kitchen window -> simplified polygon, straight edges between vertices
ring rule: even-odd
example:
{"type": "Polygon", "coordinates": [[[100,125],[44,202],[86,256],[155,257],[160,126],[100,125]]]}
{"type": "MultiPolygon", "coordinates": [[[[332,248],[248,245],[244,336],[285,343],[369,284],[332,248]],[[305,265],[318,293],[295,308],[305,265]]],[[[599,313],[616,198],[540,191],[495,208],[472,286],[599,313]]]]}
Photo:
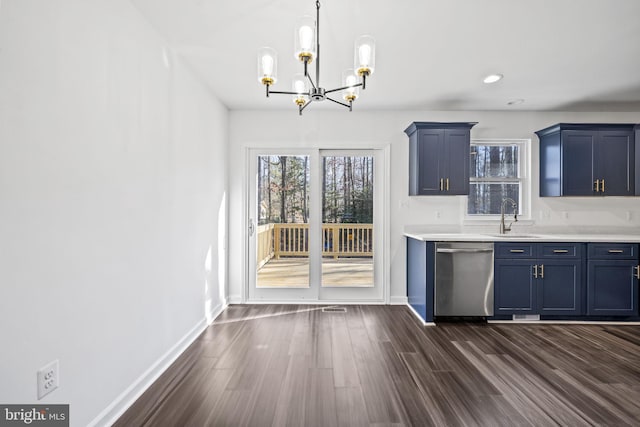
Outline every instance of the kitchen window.
{"type": "MultiPolygon", "coordinates": [[[[529,168],[528,159],[530,140],[472,140],[470,156],[470,187],[467,206],[467,219],[484,219],[494,216],[499,216],[502,202],[504,198],[510,198],[517,202],[519,216],[529,217],[530,193],[528,175],[529,168]]],[[[512,210],[509,206],[506,213],[512,215],[512,210]]]]}

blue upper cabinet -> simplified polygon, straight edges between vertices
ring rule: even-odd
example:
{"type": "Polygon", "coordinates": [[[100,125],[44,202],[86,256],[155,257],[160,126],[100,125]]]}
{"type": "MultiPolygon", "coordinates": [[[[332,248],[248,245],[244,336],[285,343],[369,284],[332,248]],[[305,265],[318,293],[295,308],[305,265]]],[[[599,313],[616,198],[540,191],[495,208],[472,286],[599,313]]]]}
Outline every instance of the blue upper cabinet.
{"type": "Polygon", "coordinates": [[[635,135],[640,133],[632,124],[566,124],[562,123],[536,132],[540,140],[540,196],[636,196],[637,179],[635,172],[638,162],[635,135]]]}
{"type": "Polygon", "coordinates": [[[640,195],[640,124],[635,126],[635,172],[636,170],[635,179],[635,195],[638,196],[640,195]]]}
{"type": "Polygon", "coordinates": [[[471,122],[455,123],[423,122],[414,122],[404,131],[409,137],[409,195],[467,195],[469,191],[469,170],[470,130],[476,123],[471,122]]]}

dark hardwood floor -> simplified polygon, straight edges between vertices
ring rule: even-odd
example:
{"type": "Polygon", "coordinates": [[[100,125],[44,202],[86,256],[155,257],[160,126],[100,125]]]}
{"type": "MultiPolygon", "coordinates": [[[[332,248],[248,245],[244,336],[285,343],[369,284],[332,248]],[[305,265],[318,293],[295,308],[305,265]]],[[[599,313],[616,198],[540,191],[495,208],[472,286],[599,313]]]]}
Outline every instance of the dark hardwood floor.
{"type": "Polygon", "coordinates": [[[640,425],[640,326],[503,324],[450,323],[431,327],[421,326],[405,306],[346,306],[347,312],[323,312],[320,306],[270,305],[235,305],[228,308],[173,365],[117,422],[116,426],[371,426],[399,425],[428,426],[521,426],[640,425]]]}

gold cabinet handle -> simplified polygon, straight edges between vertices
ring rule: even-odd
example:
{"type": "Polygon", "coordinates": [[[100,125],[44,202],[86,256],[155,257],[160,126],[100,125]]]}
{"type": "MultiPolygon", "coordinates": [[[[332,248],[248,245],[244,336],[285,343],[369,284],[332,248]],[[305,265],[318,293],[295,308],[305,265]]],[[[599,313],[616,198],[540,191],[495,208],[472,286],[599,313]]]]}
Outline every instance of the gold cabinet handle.
{"type": "Polygon", "coordinates": [[[538,278],[538,265],[535,265],[533,266],[534,270],[534,278],[538,278]]]}
{"type": "Polygon", "coordinates": [[[555,249],[554,248],[553,253],[567,253],[570,251],[566,250],[555,249]]]}
{"type": "Polygon", "coordinates": [[[520,249],[512,249],[511,248],[510,253],[524,253],[524,250],[520,249]]]}
{"type": "Polygon", "coordinates": [[[444,181],[442,177],[440,180],[440,191],[443,191],[444,189],[444,181]]]}
{"type": "Polygon", "coordinates": [[[544,266],[543,264],[539,266],[540,268],[540,278],[544,279],[544,266]]]}
{"type": "Polygon", "coordinates": [[[594,190],[595,192],[599,192],[599,187],[600,181],[599,179],[594,181],[594,190]]]}
{"type": "Polygon", "coordinates": [[[446,191],[449,191],[450,186],[449,183],[449,178],[446,178],[446,191]]]}
{"type": "Polygon", "coordinates": [[[635,267],[636,272],[635,273],[635,277],[640,280],[640,265],[639,265],[635,267]]]}
{"type": "Polygon", "coordinates": [[[618,249],[609,249],[608,252],[613,254],[614,253],[622,253],[625,251],[618,249]]]}
{"type": "Polygon", "coordinates": [[[605,179],[602,179],[601,182],[601,192],[603,192],[604,194],[605,190],[605,179]]]}

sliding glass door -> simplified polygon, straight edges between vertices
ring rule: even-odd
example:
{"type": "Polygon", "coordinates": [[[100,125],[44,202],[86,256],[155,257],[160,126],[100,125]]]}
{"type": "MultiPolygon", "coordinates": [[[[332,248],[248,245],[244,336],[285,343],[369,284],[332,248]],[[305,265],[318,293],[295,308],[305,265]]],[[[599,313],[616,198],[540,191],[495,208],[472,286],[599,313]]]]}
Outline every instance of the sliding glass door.
{"type": "Polygon", "coordinates": [[[380,183],[384,171],[381,152],[377,150],[317,150],[301,151],[279,150],[249,150],[250,184],[249,188],[248,301],[307,301],[347,300],[374,301],[382,299],[382,258],[380,204],[383,189],[380,183]]]}

